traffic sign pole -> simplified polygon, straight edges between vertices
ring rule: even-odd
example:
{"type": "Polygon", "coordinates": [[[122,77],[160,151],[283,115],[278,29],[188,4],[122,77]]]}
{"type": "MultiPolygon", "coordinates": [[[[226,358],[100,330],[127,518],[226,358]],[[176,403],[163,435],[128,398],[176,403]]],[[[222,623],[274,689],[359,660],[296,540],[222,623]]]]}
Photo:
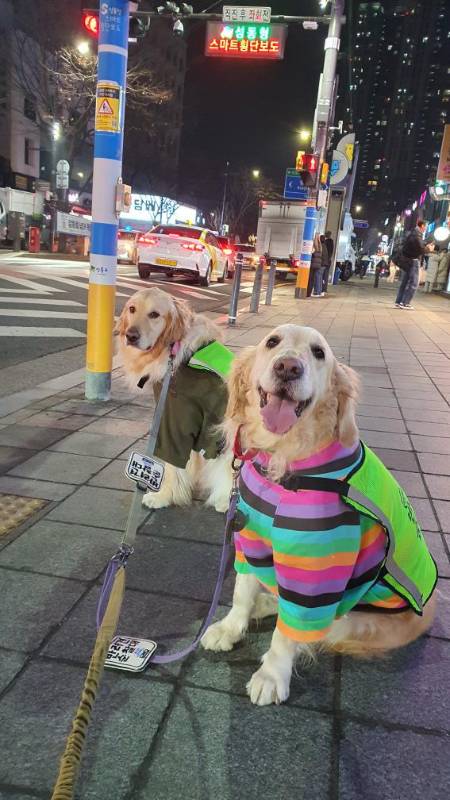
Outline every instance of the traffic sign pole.
{"type": "Polygon", "coordinates": [[[314,236],[317,218],[317,209],[312,205],[306,207],[302,247],[300,258],[300,263],[297,274],[295,293],[295,299],[301,299],[307,297],[307,291],[309,276],[314,236]]]}
{"type": "Polygon", "coordinates": [[[115,207],[116,187],[122,171],[123,129],[124,124],[130,5],[137,6],[126,0],[110,0],[100,4],[98,61],[92,202],[92,218],[88,307],[85,395],[89,401],[106,401],[110,398],[113,346],[113,335],[117,262],[117,244],[118,218],[115,207]]]}

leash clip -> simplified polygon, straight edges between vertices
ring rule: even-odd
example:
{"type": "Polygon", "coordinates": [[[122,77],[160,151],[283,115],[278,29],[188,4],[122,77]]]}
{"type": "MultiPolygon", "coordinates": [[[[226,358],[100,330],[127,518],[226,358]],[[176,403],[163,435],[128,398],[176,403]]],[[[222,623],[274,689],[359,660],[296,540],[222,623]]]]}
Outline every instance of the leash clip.
{"type": "Polygon", "coordinates": [[[114,557],[113,560],[117,561],[121,566],[125,567],[129,558],[134,552],[134,548],[130,545],[124,544],[122,543],[118,551],[114,557]]]}

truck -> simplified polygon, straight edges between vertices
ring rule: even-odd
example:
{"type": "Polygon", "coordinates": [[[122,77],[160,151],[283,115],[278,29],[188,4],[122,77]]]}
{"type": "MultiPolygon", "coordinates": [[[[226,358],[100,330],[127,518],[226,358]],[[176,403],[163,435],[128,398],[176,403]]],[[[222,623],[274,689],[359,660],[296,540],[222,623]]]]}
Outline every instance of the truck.
{"type": "Polygon", "coordinates": [[[10,222],[8,219],[8,214],[18,214],[23,215],[25,227],[28,227],[32,220],[33,216],[42,214],[44,206],[44,194],[40,192],[34,193],[15,189],[8,187],[0,188],[0,242],[12,238],[9,234],[9,228],[10,222]]]}
{"type": "Polygon", "coordinates": [[[259,206],[259,211],[256,241],[256,254],[276,261],[276,271],[281,273],[296,272],[299,265],[299,254],[301,253],[306,206],[306,202],[289,200],[261,200],[259,206]]]}

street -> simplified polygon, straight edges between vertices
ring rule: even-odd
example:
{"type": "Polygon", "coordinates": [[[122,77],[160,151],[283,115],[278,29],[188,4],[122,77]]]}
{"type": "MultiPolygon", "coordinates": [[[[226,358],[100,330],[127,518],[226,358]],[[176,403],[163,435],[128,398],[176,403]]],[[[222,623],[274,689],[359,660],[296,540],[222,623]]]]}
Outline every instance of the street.
{"type": "MultiPolygon", "coordinates": [[[[1,339],[0,396],[34,386],[38,372],[38,382],[84,366],[85,348],[89,265],[85,262],[50,258],[38,258],[27,255],[12,256],[4,255],[0,257],[0,335],[1,339]]],[[[188,279],[171,279],[154,274],[148,282],[140,279],[134,266],[118,265],[116,313],[119,314],[127,298],[140,289],[151,286],[156,286],[178,298],[188,300],[194,310],[222,316],[228,312],[232,281],[222,284],[213,283],[209,288],[200,287],[188,279]]],[[[248,299],[253,283],[253,273],[245,272],[241,286],[241,300],[248,299]]]]}

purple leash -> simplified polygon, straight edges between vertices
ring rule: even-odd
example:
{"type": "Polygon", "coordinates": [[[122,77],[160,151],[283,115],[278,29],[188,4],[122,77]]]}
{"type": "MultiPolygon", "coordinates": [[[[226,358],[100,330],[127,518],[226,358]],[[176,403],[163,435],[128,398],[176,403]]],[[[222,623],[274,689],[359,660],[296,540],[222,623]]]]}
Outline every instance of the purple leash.
{"type": "MultiPolygon", "coordinates": [[[[222,548],[217,579],[210,607],[198,633],[192,643],[178,652],[160,655],[156,655],[151,658],[151,663],[165,664],[179,660],[195,650],[203,634],[212,621],[218,606],[227,570],[227,566],[232,543],[233,524],[239,495],[237,485],[238,472],[236,469],[230,499],[230,504],[226,518],[222,548]]],[[[132,544],[136,534],[142,495],[146,487],[137,484],[133,497],[127,524],[127,528],[118,552],[109,561],[106,571],[97,608],[96,617],[97,631],[100,627],[109,601],[111,590],[120,566],[125,568],[129,557],[134,551],[132,544]]],[[[173,369],[173,360],[179,348],[179,343],[175,343],[171,348],[168,368],[163,383],[154,416],[147,449],[147,456],[153,455],[173,369]]]]}

